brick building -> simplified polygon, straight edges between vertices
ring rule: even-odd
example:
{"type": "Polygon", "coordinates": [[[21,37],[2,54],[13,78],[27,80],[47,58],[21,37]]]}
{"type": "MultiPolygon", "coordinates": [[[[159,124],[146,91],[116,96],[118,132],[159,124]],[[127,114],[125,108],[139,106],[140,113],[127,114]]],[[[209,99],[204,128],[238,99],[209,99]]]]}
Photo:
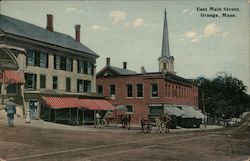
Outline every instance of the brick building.
{"type": "MultiPolygon", "coordinates": [[[[17,105],[18,114],[25,116],[27,111],[30,111],[32,118],[38,119],[41,117],[45,117],[45,113],[49,114],[49,119],[56,120],[57,115],[60,117],[65,114],[58,114],[63,110],[58,110],[56,115],[56,109],[65,109],[70,111],[66,113],[72,116],[71,110],[75,114],[83,114],[83,106],[76,98],[92,98],[96,96],[96,60],[99,56],[97,54],[80,42],[80,25],[75,25],[75,39],[65,34],[54,31],[53,19],[53,15],[47,15],[47,27],[44,28],[0,14],[0,75],[1,93],[2,105],[7,101],[9,97],[14,97],[15,102],[17,105]],[[43,106],[50,108],[47,110],[42,108],[43,106]]],[[[89,113],[93,116],[93,115],[93,111],[89,113]]]]}
{"type": "Polygon", "coordinates": [[[198,107],[198,86],[191,80],[178,76],[174,71],[174,57],[170,55],[168,35],[168,28],[166,14],[165,10],[163,33],[162,51],[160,59],[158,57],[159,65],[159,72],[147,73],[143,66],[140,74],[127,69],[127,62],[123,62],[123,68],[113,67],[110,62],[110,58],[107,58],[105,67],[97,73],[97,93],[100,95],[111,98],[113,106],[124,106],[128,108],[128,111],[133,113],[132,118],[132,123],[138,123],[141,116],[147,117],[151,115],[159,114],[161,112],[168,113],[177,117],[188,118],[194,118],[201,119],[202,114],[196,110],[198,107]]]}

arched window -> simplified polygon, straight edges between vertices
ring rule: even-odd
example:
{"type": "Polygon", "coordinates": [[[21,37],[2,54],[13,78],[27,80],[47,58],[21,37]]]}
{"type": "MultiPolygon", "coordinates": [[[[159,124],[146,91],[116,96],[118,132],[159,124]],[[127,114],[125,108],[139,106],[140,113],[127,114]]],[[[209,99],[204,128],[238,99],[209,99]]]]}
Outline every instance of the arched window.
{"type": "Polygon", "coordinates": [[[167,69],[167,65],[165,61],[163,64],[163,69],[166,70],[167,69]]]}

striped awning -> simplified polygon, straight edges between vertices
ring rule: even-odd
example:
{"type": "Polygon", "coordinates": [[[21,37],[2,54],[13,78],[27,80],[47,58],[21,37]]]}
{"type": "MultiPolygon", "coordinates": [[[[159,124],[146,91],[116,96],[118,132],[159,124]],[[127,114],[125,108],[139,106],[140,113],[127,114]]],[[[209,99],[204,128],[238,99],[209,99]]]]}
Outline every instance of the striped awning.
{"type": "Polygon", "coordinates": [[[82,107],[90,110],[115,110],[115,107],[110,103],[106,100],[96,99],[79,99],[79,100],[81,103],[82,107]]]}
{"type": "Polygon", "coordinates": [[[50,108],[56,109],[71,108],[80,108],[82,107],[78,98],[70,97],[49,97],[45,96],[47,97],[42,97],[43,102],[50,108]]]}
{"type": "Polygon", "coordinates": [[[24,84],[25,82],[25,81],[22,76],[20,72],[18,71],[10,70],[6,70],[2,73],[0,73],[0,83],[2,83],[4,79],[4,83],[7,84],[24,84]]]}
{"type": "Polygon", "coordinates": [[[42,97],[43,102],[50,108],[56,109],[71,108],[84,108],[90,110],[114,110],[115,108],[113,105],[106,100],[96,99],[80,99],[73,97],[55,97],[46,96],[42,97]]]}

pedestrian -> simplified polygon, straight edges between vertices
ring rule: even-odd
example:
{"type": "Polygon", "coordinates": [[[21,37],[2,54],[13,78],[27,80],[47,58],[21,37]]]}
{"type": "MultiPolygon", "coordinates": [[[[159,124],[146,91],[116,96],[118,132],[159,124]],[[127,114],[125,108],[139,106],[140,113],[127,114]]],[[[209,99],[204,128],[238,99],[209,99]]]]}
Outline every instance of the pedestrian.
{"type": "Polygon", "coordinates": [[[12,97],[8,100],[10,101],[6,103],[5,112],[6,110],[8,121],[8,125],[9,127],[13,127],[14,125],[14,116],[16,113],[16,106],[14,102],[14,99],[12,97]]]}
{"type": "Polygon", "coordinates": [[[97,111],[95,116],[96,118],[96,127],[102,128],[101,121],[101,117],[99,113],[97,111]]]}

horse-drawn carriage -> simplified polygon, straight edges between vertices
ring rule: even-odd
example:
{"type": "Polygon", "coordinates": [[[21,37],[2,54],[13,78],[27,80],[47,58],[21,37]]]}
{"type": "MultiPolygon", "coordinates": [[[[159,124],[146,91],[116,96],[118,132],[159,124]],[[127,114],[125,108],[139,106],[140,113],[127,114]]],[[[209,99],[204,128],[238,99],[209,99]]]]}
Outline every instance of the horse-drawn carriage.
{"type": "Polygon", "coordinates": [[[127,109],[126,108],[122,109],[117,108],[116,110],[109,112],[107,112],[106,117],[107,125],[110,126],[110,125],[113,126],[117,127],[119,123],[120,124],[121,124],[123,128],[128,129],[130,129],[130,125],[131,117],[132,113],[131,112],[127,112],[127,109]]]}
{"type": "Polygon", "coordinates": [[[154,115],[148,115],[148,117],[147,118],[142,116],[141,119],[140,124],[141,122],[141,132],[143,132],[150,133],[151,132],[153,127],[156,127],[156,132],[159,133],[168,133],[169,131],[169,129],[171,121],[171,117],[169,115],[161,113],[162,114],[154,115]]]}

